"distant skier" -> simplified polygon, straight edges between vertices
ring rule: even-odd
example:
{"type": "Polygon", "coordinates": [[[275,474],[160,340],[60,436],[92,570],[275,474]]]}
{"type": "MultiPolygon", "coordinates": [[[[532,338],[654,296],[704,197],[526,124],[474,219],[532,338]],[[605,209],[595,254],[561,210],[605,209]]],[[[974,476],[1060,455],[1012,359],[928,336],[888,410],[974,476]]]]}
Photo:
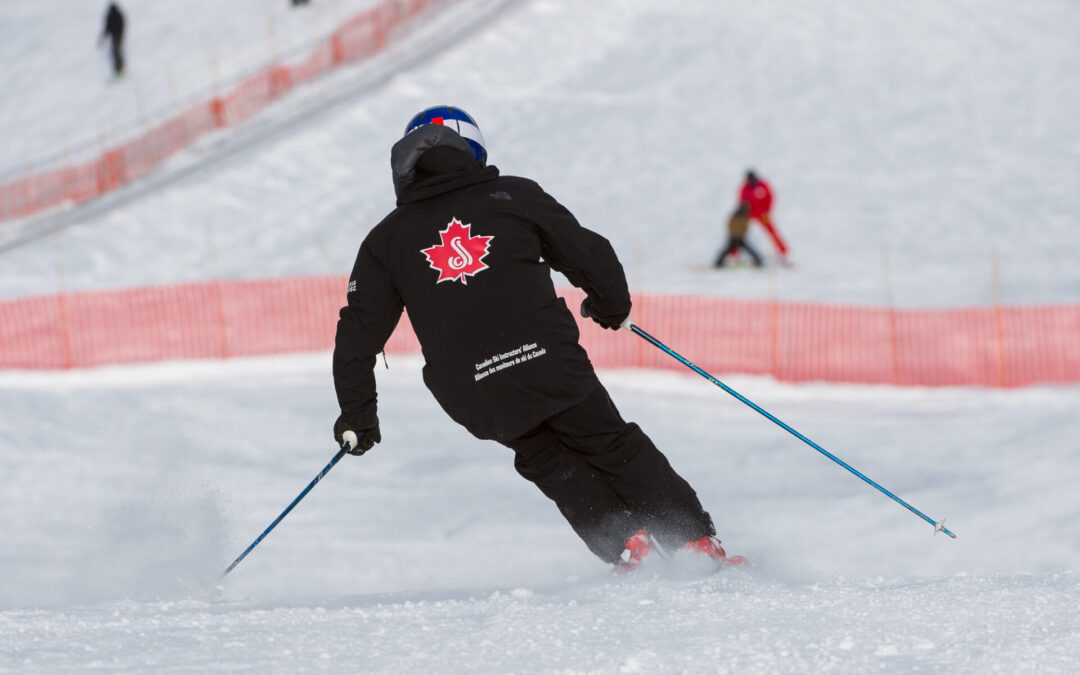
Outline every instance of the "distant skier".
{"type": "Polygon", "coordinates": [[[125,26],[125,19],[124,15],[116,3],[110,3],[106,13],[104,26],[98,41],[99,46],[108,36],[110,42],[114,76],[119,77],[123,75],[125,66],[123,52],[123,42],[125,26]]]}
{"type": "Polygon", "coordinates": [[[768,183],[758,177],[753,170],[747,170],[745,181],[739,191],[738,202],[748,204],[750,218],[759,222],[773,241],[782,262],[787,262],[787,255],[788,249],[778,230],[772,221],[770,213],[772,208],[773,197],[771,189],[768,183]]]}
{"type": "Polygon", "coordinates": [[[763,263],[760,254],[746,242],[745,238],[749,225],[749,205],[745,202],[741,202],[729,218],[728,225],[728,238],[713,264],[714,268],[719,268],[725,266],[727,256],[735,256],[741,248],[752,258],[754,267],[761,267],[763,263]]]}
{"type": "Polygon", "coordinates": [[[580,312],[605,328],[618,330],[630,313],[631,303],[623,268],[607,239],[581,226],[570,212],[531,180],[501,175],[487,160],[484,138],[472,118],[460,109],[441,105],[416,114],[390,153],[397,206],[362,242],[349,282],[346,305],[340,312],[332,365],[341,414],[334,426],[334,439],[341,445],[350,438],[358,456],[381,440],[373,366],[405,308],[425,355],[424,382],[448,415],[478,438],[495,440],[515,451],[515,469],[551,499],[591,551],[620,571],[636,568],[656,542],[667,552],[685,548],[728,562],[713,525],[694,491],[638,426],[623,420],[579,343],[576,321],[554,289],[549,270],[556,269],[587,293],[580,312]]]}

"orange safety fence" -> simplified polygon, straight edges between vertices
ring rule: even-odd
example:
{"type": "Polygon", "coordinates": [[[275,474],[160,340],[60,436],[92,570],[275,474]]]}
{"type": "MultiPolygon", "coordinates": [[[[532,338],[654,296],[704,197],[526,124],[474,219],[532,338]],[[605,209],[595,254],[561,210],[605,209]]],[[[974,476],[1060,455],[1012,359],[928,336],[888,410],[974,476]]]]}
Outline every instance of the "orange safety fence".
{"type": "MultiPolygon", "coordinates": [[[[1014,306],[925,310],[880,308],[660,294],[635,294],[633,317],[636,323],[703,368],[718,375],[737,373],[769,375],[784,381],[815,381],[922,386],[1014,387],[1045,383],[1080,384],[1080,305],[1014,306]]],[[[25,298],[0,302],[0,368],[57,369],[176,359],[204,359],[332,349],[338,309],[345,301],[346,279],[336,276],[221,281],[25,298]]],[[[596,366],[683,369],[680,364],[632,334],[604,330],[580,318],[582,341],[596,366]]],[[[387,346],[387,352],[418,352],[420,346],[405,316],[387,346]]],[[[560,291],[573,309],[580,303],[582,293],[573,288],[560,291]]]]}
{"type": "Polygon", "coordinates": [[[324,40],[320,41],[304,60],[289,64],[272,64],[244,79],[228,92],[194,105],[131,139],[103,151],[100,157],[89,161],[22,176],[0,184],[0,221],[28,216],[67,203],[79,203],[96,198],[139,178],[207,133],[240,123],[258,113],[295,87],[308,82],[342,65],[363,60],[383,50],[394,33],[421,15],[428,8],[448,0],[382,0],[373,7],[349,19],[324,40]]]}

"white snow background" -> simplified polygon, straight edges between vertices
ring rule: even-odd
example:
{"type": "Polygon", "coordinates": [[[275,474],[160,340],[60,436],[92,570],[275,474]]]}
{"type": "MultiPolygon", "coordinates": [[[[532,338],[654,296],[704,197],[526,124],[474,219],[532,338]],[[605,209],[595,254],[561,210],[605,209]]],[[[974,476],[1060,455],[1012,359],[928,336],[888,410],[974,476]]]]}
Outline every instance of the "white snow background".
{"type": "MultiPolygon", "coordinates": [[[[336,409],[326,353],[45,373],[0,372],[0,671],[535,672],[1075,672],[1080,669],[1080,415],[1080,387],[1046,387],[1007,391],[786,384],[718,373],[728,384],[959,534],[953,541],[696,375],[625,370],[600,374],[625,416],[641,424],[698,491],[730,553],[748,555],[752,566],[709,576],[689,559],[652,564],[631,578],[610,578],[540,493],[514,473],[509,450],[473,439],[445,417],[420,383],[418,357],[393,356],[379,375],[383,442],[363,458],[346,457],[224,582],[218,575],[318,473],[335,450],[329,436],[336,409]]],[[[1000,260],[1002,298],[1011,303],[1076,303],[1080,297],[1076,228],[1080,204],[1080,6],[1067,1],[910,3],[679,2],[517,2],[460,44],[352,103],[312,117],[311,125],[41,240],[0,253],[0,298],[192,280],[344,272],[368,228],[393,206],[387,152],[411,114],[432,103],[453,102],[474,114],[502,171],[535,178],[622,253],[634,290],[696,293],[926,307],[984,305],[993,300],[991,257],[1000,260]],[[751,164],[775,184],[778,224],[791,243],[796,268],[702,273],[692,269],[715,254],[741,173],[751,164]]],[[[89,41],[42,48],[56,34],[95,33],[101,16],[81,0],[1,4],[3,136],[49,148],[64,112],[78,123],[77,101],[125,100],[146,74],[180,61],[198,26],[230,26],[253,54],[266,46],[266,5],[169,0],[129,4],[140,25],[159,27],[132,55],[132,73],[114,84],[89,41]]]]}

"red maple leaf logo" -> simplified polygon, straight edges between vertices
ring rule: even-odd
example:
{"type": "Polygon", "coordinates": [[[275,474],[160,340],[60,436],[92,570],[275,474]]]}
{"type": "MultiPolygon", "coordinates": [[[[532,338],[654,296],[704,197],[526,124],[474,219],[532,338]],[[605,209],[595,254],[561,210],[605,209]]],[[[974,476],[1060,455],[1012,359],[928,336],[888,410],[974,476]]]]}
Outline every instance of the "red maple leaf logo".
{"type": "Polygon", "coordinates": [[[454,218],[440,234],[441,243],[422,250],[432,268],[440,273],[437,282],[460,280],[463,285],[467,283],[466,276],[472,276],[490,267],[482,261],[488,253],[493,236],[471,236],[470,232],[471,224],[462,224],[458,219],[454,218]]]}

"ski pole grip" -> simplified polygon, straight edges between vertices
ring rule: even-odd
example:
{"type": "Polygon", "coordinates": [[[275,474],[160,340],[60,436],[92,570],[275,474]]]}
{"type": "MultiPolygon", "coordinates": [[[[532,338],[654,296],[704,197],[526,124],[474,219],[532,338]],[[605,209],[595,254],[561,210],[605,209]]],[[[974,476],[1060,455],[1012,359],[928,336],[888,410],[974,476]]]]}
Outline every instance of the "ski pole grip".
{"type": "Polygon", "coordinates": [[[343,440],[347,445],[349,449],[355,449],[357,446],[358,439],[357,435],[354,431],[350,430],[346,430],[342,435],[343,440]]]}

